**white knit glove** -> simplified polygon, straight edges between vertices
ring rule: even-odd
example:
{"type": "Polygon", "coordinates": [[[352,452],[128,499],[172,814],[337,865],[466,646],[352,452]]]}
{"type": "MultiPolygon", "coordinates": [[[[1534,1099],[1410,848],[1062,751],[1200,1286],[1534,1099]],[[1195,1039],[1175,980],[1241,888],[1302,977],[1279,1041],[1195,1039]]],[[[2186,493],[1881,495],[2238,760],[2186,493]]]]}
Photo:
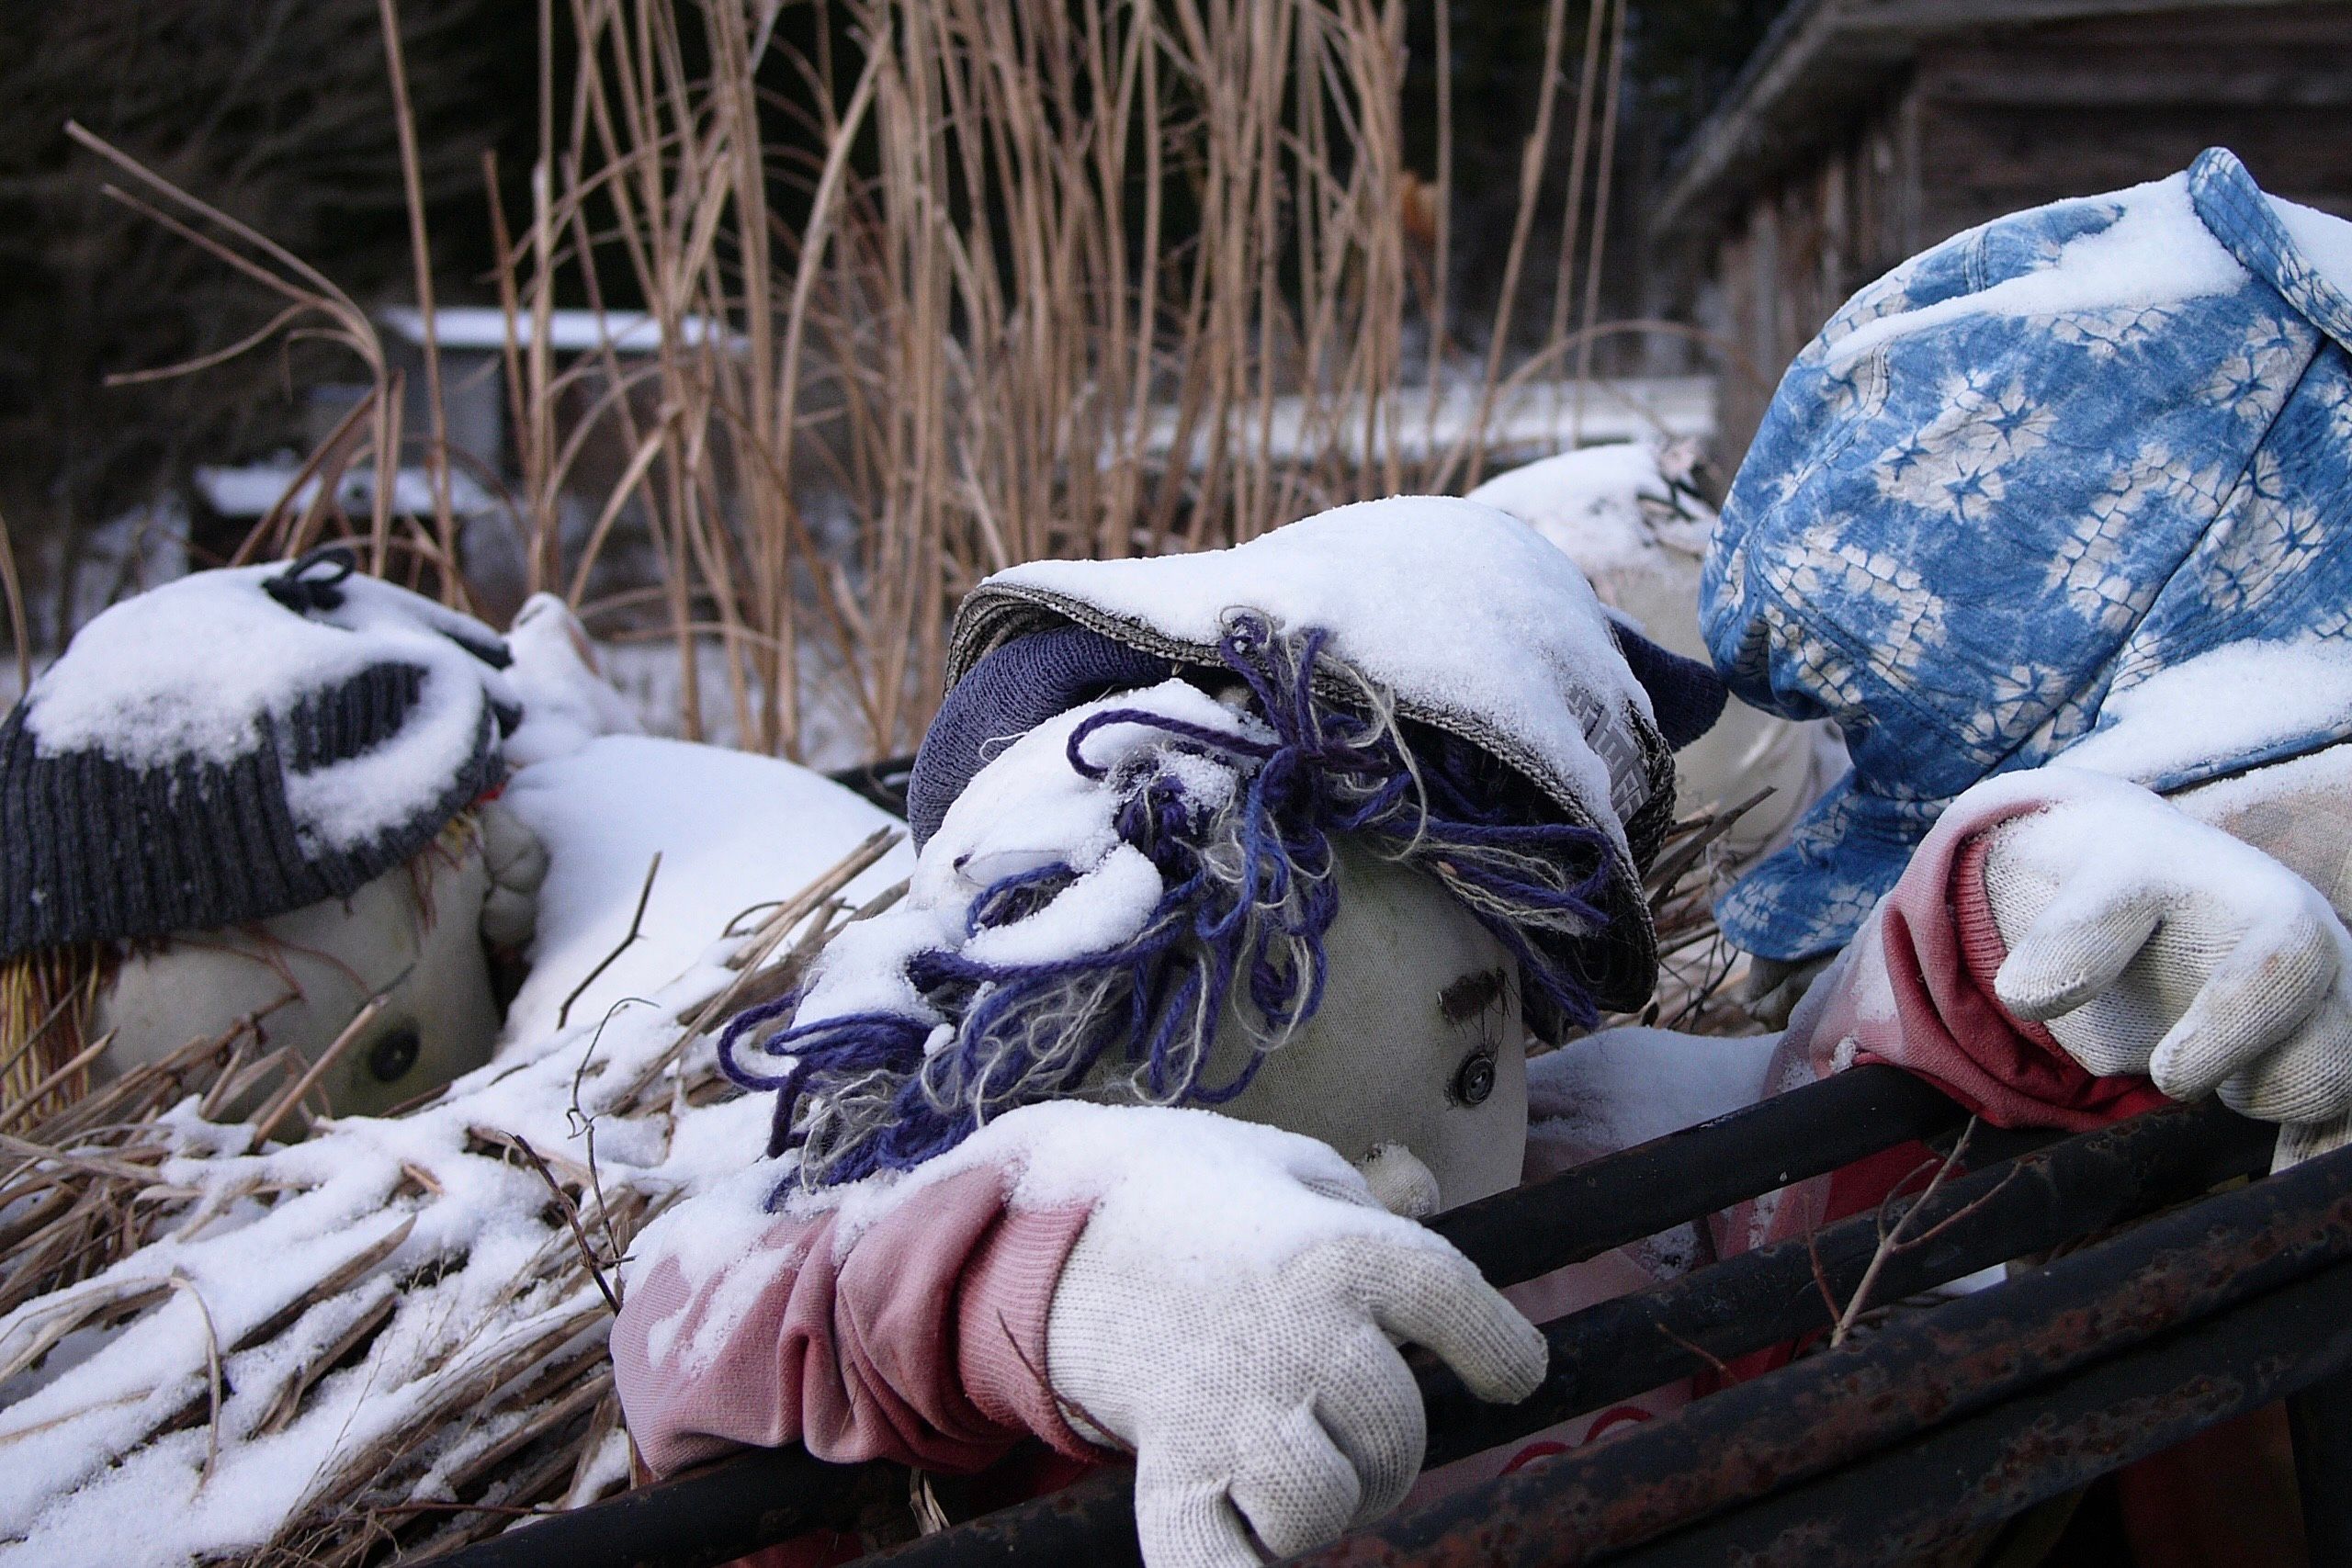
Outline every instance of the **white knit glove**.
{"type": "MultiPolygon", "coordinates": [[[[1996,782],[2001,787],[2053,789],[2053,805],[1996,828],[1987,842],[1984,879],[1993,916],[2009,953],[1995,981],[1997,998],[2018,1018],[2043,1021],[2070,1055],[2093,1074],[2146,1073],[2168,1097],[2186,1101],[2214,1092],[2241,1113],[2286,1123],[2318,1124],[2352,1111],[2352,1010],[2345,982],[2352,971],[2352,940],[2322,894],[2269,855],[2188,817],[2143,787],[2075,770],[2049,769],[1996,782]]],[[[2312,1152],[2308,1126],[2281,1141],[2295,1156],[2312,1152]]]]}
{"type": "Polygon", "coordinates": [[[1108,1186],[1066,1265],[1052,1303],[1047,1340],[1048,1380],[1080,1433],[1136,1453],[1136,1520],[1149,1568],[1237,1568],[1317,1547],[1396,1506],[1415,1480],[1425,1448],[1424,1416],[1415,1382],[1392,1340],[1416,1342],[1438,1353],[1483,1399],[1523,1399],[1539,1384],[1547,1360],[1544,1338],[1453,1247],[1421,1226],[1379,1209],[1362,1178],[1324,1144],[1201,1112],[1126,1108],[1122,1154],[1148,1168],[1108,1186]]]}

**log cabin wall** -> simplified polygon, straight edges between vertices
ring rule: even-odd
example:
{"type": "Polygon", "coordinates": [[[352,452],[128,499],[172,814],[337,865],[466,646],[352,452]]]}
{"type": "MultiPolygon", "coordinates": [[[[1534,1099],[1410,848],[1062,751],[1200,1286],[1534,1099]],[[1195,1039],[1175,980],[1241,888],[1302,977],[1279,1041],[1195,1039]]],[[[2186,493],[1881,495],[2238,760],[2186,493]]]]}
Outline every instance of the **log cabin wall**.
{"type": "Polygon", "coordinates": [[[1725,341],[1718,448],[1731,464],[1745,451],[1781,370],[1845,298],[1905,257],[1981,221],[2053,199],[2112,189],[2176,173],[2209,144],[2231,147],[2270,193],[2352,218],[2352,5],[2335,3],[2143,11],[1922,37],[1910,62],[1893,67],[1865,107],[1843,110],[1835,128],[1813,127],[1812,151],[1733,197],[1728,222],[1717,229],[1695,313],[1725,341]]]}

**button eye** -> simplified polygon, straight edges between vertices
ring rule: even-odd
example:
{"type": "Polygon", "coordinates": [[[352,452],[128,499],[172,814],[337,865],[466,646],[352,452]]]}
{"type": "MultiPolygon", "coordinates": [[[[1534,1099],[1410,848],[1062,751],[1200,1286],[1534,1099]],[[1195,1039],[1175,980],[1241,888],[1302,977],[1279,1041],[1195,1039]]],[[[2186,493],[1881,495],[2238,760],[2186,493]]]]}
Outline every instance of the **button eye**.
{"type": "Polygon", "coordinates": [[[397,1082],[413,1069],[420,1056],[420,1042],[414,1028],[401,1028],[382,1037],[369,1050],[367,1059],[368,1071],[379,1082],[389,1084],[397,1082]]]}
{"type": "Polygon", "coordinates": [[[1496,1058],[1493,1051],[1482,1049],[1470,1055],[1456,1071],[1452,1089],[1453,1099],[1463,1106],[1479,1105],[1491,1095],[1496,1080],[1496,1058]]]}

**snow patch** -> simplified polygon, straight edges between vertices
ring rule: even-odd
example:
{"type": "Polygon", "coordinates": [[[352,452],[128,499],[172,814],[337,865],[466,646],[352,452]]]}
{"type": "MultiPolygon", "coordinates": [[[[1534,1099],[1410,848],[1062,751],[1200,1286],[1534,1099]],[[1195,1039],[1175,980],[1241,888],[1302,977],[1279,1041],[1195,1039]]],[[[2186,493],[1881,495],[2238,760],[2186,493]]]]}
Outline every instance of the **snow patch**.
{"type": "MultiPolygon", "coordinates": [[[[2108,310],[2145,308],[2230,291],[2243,286],[2247,275],[2199,218],[2189,194],[2188,175],[2183,173],[2088,201],[2120,209],[2112,224],[2064,243],[2052,264],[1984,288],[1866,322],[1826,348],[1824,363],[1832,367],[1850,363],[1894,340],[1973,316],[2052,317],[2108,310]]],[[[1947,244],[1966,243],[1966,234],[1947,244]]]]}
{"type": "MultiPolygon", "coordinates": [[[[871,832],[898,825],[896,819],[840,785],[793,763],[712,747],[639,736],[613,735],[591,739],[571,753],[518,770],[503,796],[549,852],[528,977],[509,1011],[505,1039],[525,1043],[554,1033],[564,999],[626,937],[653,856],[662,855],[638,939],[571,1005],[571,1021],[597,1018],[625,998],[648,995],[722,940],[734,921],[754,922],[763,908],[809,884],[871,832]]],[[[850,884],[843,897],[861,903],[909,874],[913,856],[900,845],[850,884]]]]}
{"type": "MultiPolygon", "coordinates": [[[[1619,822],[1611,819],[1612,776],[1595,746],[1614,747],[1618,716],[1628,707],[1650,718],[1649,700],[1617,651],[1598,598],[1577,564],[1525,524],[1491,506],[1457,498],[1396,497],[1338,507],[1227,549],[1144,559],[1031,562],[994,575],[979,590],[1038,591],[1183,643],[1214,648],[1227,610],[1247,604],[1288,627],[1327,629],[1329,651],[1393,692],[1401,703],[1433,713],[1489,743],[1551,788],[1586,801],[1603,828],[1623,841],[1619,822]]],[[[1618,816],[1630,813],[1642,783],[1630,767],[1619,784],[1618,816]]]]}
{"type": "Polygon", "coordinates": [[[2059,761],[2165,789],[2228,763],[2232,769],[2352,730],[2352,649],[2333,640],[2233,644],[2152,672],[2135,685],[2111,692],[2102,705],[2098,728],[2062,753],[2059,761]]]}

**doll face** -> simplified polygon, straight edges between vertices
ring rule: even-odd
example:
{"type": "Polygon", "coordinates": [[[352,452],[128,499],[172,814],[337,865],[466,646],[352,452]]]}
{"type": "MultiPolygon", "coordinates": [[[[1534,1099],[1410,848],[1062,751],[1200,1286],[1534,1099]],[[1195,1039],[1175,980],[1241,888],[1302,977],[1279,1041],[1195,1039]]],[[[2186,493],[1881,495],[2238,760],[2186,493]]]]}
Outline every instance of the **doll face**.
{"type": "MultiPolygon", "coordinates": [[[[437,846],[357,889],[348,899],[322,902],[247,927],[188,934],[124,962],[98,1008],[96,1027],[119,1032],[102,1064],[115,1069],[161,1058],[192,1040],[220,1034],[247,1014],[273,1008],[260,1023],[266,1050],[290,1046],[307,1061],[317,1061],[375,994],[390,987],[387,1006],[343,1049],[318,1086],[335,1115],[379,1114],[488,1061],[500,1021],[478,922],[492,883],[477,840],[469,836],[461,853],[437,846]]],[[[289,1079],[277,1076],[224,1111],[230,1119],[252,1114],[289,1079]]],[[[302,1118],[288,1117],[275,1136],[299,1134],[302,1118]]]]}
{"type": "MultiPolygon", "coordinates": [[[[1271,1053],[1246,1091],[1219,1111],[1319,1139],[1364,1169],[1385,1201],[1422,1187],[1424,1200],[1403,1204],[1408,1212],[1455,1206],[1512,1188],[1520,1181],[1526,1135],[1526,1059],[1516,964],[1498,942],[1433,879],[1343,842],[1340,846],[1340,906],[1325,946],[1329,967],[1321,1007],[1288,1041],[1271,1053]],[[1417,1162],[1436,1183],[1434,1204],[1410,1168],[1417,1162]]],[[[1245,1047],[1238,1026],[1229,1021],[1217,1041],[1215,1081],[1227,1081],[1245,1047]]]]}

